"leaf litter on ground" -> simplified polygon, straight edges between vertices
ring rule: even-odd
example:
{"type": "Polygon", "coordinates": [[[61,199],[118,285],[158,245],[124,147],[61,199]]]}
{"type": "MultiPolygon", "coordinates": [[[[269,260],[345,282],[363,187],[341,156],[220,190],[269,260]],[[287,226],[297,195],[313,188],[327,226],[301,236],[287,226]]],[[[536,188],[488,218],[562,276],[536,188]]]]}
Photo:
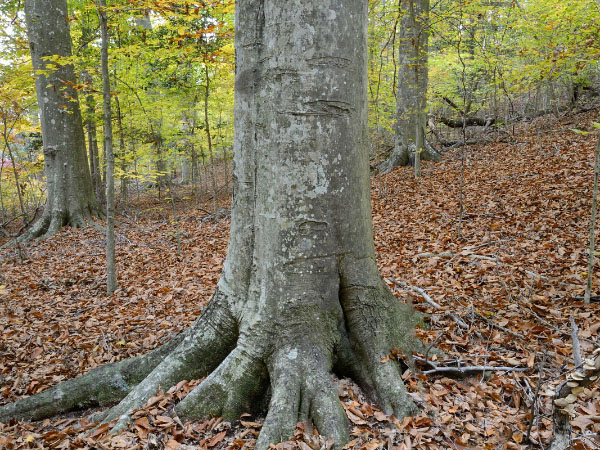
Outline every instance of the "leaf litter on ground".
{"type": "MultiPolygon", "coordinates": [[[[346,449],[517,449],[546,447],[552,435],[551,404],[554,389],[573,366],[570,316],[577,322],[584,357],[599,345],[600,305],[574,300],[584,292],[587,264],[587,245],[595,137],[573,134],[569,128],[587,129],[597,111],[559,119],[547,116],[517,127],[516,144],[494,143],[465,148],[464,212],[461,241],[457,237],[460,160],[460,148],[447,153],[442,163],[424,165],[424,177],[414,181],[410,167],[372,178],[373,220],[378,262],[383,276],[399,299],[428,314],[418,336],[444,352],[416,356],[417,365],[404,371],[406,386],[421,409],[420,415],[402,420],[384,415],[349,379],[338,380],[340,398],[347,413],[351,437],[346,449]],[[423,374],[432,364],[439,366],[500,366],[530,369],[524,372],[485,371],[462,378],[423,374]],[[419,291],[425,292],[440,308],[425,301],[419,291]],[[554,130],[540,136],[539,127],[554,130]],[[531,421],[530,444],[526,432],[531,421]],[[539,399],[534,397],[539,382],[539,399]]],[[[147,195],[134,206],[138,217],[118,216],[117,257],[119,288],[112,297],[105,296],[104,236],[93,229],[65,230],[48,241],[29,245],[22,256],[10,248],[1,252],[0,331],[0,404],[36,393],[98,366],[149,351],[189,326],[211,298],[226,254],[229,219],[207,220],[206,213],[186,192],[187,199],[177,201],[181,253],[177,255],[177,237],[170,204],[147,195]]],[[[172,406],[202,380],[187,380],[156,396],[134,414],[131,425],[116,436],[85,421],[90,412],[74,413],[34,423],[0,424],[0,448],[48,448],[253,449],[263,419],[246,415],[232,424],[216,418],[185,424],[168,414],[172,406]]],[[[600,448],[600,394],[597,386],[581,393],[572,422],[575,449],[600,448]]],[[[277,445],[277,449],[327,449],[333,445],[308,424],[299,424],[293,440],[277,445]]],[[[596,270],[593,283],[600,294],[600,278],[596,270]]],[[[219,207],[229,208],[229,200],[222,198],[219,207]]]]}

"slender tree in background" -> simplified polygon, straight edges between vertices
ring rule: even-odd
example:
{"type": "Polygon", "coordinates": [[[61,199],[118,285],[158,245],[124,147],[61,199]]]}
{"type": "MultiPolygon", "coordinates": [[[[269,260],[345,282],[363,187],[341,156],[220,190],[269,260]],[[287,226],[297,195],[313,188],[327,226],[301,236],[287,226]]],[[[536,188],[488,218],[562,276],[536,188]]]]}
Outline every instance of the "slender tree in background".
{"type": "Polygon", "coordinates": [[[297,421],[312,420],[323,435],[333,438],[338,449],[349,439],[347,420],[330,372],[353,377],[386,413],[402,418],[415,412],[415,406],[403,383],[398,363],[387,357],[396,348],[408,353],[422,347],[411,331],[418,316],[395,298],[378,273],[372,234],[367,130],[366,73],[367,2],[360,0],[306,0],[293,7],[277,0],[239,0],[236,4],[236,59],[234,160],[235,180],[230,241],[221,279],[209,305],[187,331],[151,353],[92,370],[85,375],[18,402],[0,407],[0,421],[12,418],[40,418],[78,407],[121,402],[101,415],[106,423],[118,418],[116,428],[123,426],[133,409],[141,407],[160,387],[167,389],[182,380],[209,376],[174,408],[183,421],[215,414],[231,421],[244,412],[255,410],[270,384],[271,400],[256,448],[260,450],[292,437],[297,421]]]}
{"type": "Polygon", "coordinates": [[[108,29],[106,9],[106,0],[99,0],[99,13],[101,33],[101,64],[103,87],[104,134],[104,145],[106,164],[106,256],[107,278],[107,292],[110,296],[117,286],[116,275],[115,252],[114,221],[115,208],[114,199],[114,163],[113,144],[110,83],[108,64],[108,29]]]}
{"type": "Polygon", "coordinates": [[[207,140],[208,150],[211,166],[211,178],[213,194],[213,214],[216,219],[217,216],[218,203],[217,192],[217,185],[215,171],[215,161],[212,142],[212,137],[210,129],[209,112],[208,104],[210,88],[210,76],[207,63],[205,60],[204,69],[205,78],[204,95],[204,113],[205,129],[207,140]]]}
{"type": "Polygon", "coordinates": [[[395,144],[391,156],[382,166],[382,171],[389,171],[394,167],[406,165],[415,159],[416,154],[420,160],[432,160],[437,161],[441,159],[440,154],[427,142],[425,133],[428,80],[428,50],[429,28],[429,0],[399,0],[399,14],[401,15],[398,35],[399,47],[398,79],[396,105],[397,109],[395,133],[395,144]],[[418,146],[417,141],[422,137],[422,143],[418,146]]]}
{"type": "MultiPolygon", "coordinates": [[[[96,121],[95,118],[95,101],[91,92],[86,93],[86,99],[87,117],[86,122],[88,146],[88,156],[91,175],[92,184],[96,197],[101,204],[105,204],[105,189],[102,177],[102,171],[100,162],[100,158],[98,146],[96,121]]],[[[84,75],[84,82],[91,83],[91,77],[84,75]]]]}
{"type": "MultiPolygon", "coordinates": [[[[82,83],[86,86],[85,93],[85,104],[86,110],[85,124],[87,136],[88,148],[88,156],[92,185],[94,191],[99,204],[103,206],[105,203],[105,186],[102,179],[102,168],[100,162],[100,156],[98,146],[96,119],[96,103],[93,93],[93,78],[89,70],[85,67],[81,72],[81,77],[82,83]]],[[[95,32],[95,22],[92,21],[91,9],[88,9],[82,18],[80,46],[83,53],[91,53],[94,57],[96,52],[92,53],[92,48],[89,44],[96,39],[95,32]]]]}
{"type": "Polygon", "coordinates": [[[35,79],[37,97],[42,130],[47,193],[46,205],[42,216],[21,239],[25,240],[41,236],[48,237],[54,234],[64,226],[83,227],[92,216],[100,213],[93,190],[86,154],[85,141],[77,92],[74,87],[77,82],[72,64],[53,63],[50,59],[56,56],[66,58],[71,56],[71,42],[67,17],[67,0],[26,0],[25,5],[27,29],[35,79]]]}
{"type": "MultiPolygon", "coordinates": [[[[593,192],[590,223],[589,242],[589,248],[587,276],[586,288],[584,296],[584,300],[585,304],[589,304],[591,299],[592,280],[595,251],[595,228],[597,212],[598,182],[600,170],[600,136],[598,136],[595,152],[594,175],[593,187],[592,194],[593,192]]],[[[594,123],[594,127],[600,129],[600,124],[594,123]]]]}
{"type": "Polygon", "coordinates": [[[19,176],[16,163],[9,140],[9,136],[18,118],[18,112],[14,112],[15,115],[13,125],[9,126],[7,114],[0,107],[0,120],[2,123],[2,134],[4,145],[4,147],[8,152],[12,168],[20,209],[24,222],[27,222],[27,213],[24,204],[23,195],[21,191],[21,184],[19,180],[19,176]]]}

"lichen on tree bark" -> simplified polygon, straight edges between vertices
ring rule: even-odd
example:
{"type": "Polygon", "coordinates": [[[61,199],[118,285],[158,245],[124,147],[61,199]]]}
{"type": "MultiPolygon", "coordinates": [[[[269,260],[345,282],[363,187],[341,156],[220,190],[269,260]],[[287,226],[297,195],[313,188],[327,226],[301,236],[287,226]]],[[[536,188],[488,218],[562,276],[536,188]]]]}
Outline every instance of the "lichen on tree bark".
{"type": "MultiPolygon", "coordinates": [[[[408,353],[421,347],[411,331],[419,317],[394,297],[378,274],[372,234],[367,136],[366,93],[366,49],[367,5],[363,0],[301,0],[292,5],[272,0],[241,0],[236,3],[236,73],[235,96],[234,191],[230,240],[226,262],[215,296],[203,314],[160,362],[145,363],[141,382],[132,387],[130,382],[121,383],[124,400],[101,416],[104,421],[118,420],[117,427],[124,425],[133,409],[141,407],[160,385],[166,389],[181,380],[209,375],[201,384],[174,408],[181,420],[192,420],[213,414],[234,420],[271,391],[268,411],[256,448],[261,449],[291,437],[298,421],[313,421],[320,433],[333,438],[338,449],[348,440],[348,425],[331,374],[352,377],[387,413],[403,417],[416,411],[402,381],[400,365],[386,357],[396,348],[408,353]]],[[[32,417],[31,408],[19,415],[19,406],[0,407],[0,421],[12,417],[32,417]]]]}

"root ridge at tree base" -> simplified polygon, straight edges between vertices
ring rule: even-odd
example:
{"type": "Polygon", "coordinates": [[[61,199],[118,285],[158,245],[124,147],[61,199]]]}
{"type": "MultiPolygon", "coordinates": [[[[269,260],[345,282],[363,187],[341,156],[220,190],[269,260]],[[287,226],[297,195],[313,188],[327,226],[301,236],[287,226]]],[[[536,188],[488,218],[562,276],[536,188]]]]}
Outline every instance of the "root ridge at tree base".
{"type": "MultiPolygon", "coordinates": [[[[126,426],[133,411],[142,407],[161,388],[166,390],[186,379],[208,377],[176,405],[173,412],[182,422],[217,416],[232,422],[248,411],[260,413],[255,406],[271,394],[267,414],[256,448],[265,450],[269,445],[292,438],[298,422],[312,422],[322,435],[334,440],[336,448],[341,448],[349,439],[347,418],[338,397],[337,388],[331,376],[334,371],[353,377],[380,405],[383,411],[401,418],[416,413],[416,408],[404,387],[398,365],[394,360],[382,363],[381,359],[397,347],[389,345],[385,350],[380,340],[375,342],[372,334],[365,328],[355,332],[346,332],[345,325],[354,330],[362,319],[351,319],[358,314],[362,314],[377,297],[369,288],[370,301],[354,288],[346,296],[346,302],[362,300],[368,306],[349,309],[350,315],[338,330],[339,338],[334,338],[333,346],[324,347],[309,337],[300,335],[294,343],[289,335],[271,342],[287,342],[274,347],[255,342],[252,333],[239,336],[237,323],[231,314],[230,299],[218,290],[204,312],[188,330],[148,354],[100,367],[78,378],[64,382],[37,395],[0,407],[0,422],[15,419],[37,420],[86,407],[116,405],[92,418],[103,423],[114,423],[112,431],[119,432],[126,426]],[[362,338],[370,345],[361,345],[352,338],[362,338]]],[[[402,307],[392,295],[394,308],[399,315],[402,307]]],[[[413,340],[406,347],[418,347],[421,341],[413,340]]],[[[405,311],[414,321],[418,320],[416,313],[405,311]]],[[[395,332],[387,331],[388,336],[394,336],[395,332]]]]}

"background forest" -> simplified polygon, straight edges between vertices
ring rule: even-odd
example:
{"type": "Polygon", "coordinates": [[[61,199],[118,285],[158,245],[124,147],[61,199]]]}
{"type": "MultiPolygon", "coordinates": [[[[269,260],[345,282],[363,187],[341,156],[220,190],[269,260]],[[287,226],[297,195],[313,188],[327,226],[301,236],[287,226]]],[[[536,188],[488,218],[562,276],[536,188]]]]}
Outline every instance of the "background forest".
{"type": "MultiPolygon", "coordinates": [[[[428,124],[426,140],[440,152],[461,142],[463,113],[466,125],[480,125],[478,139],[468,126],[466,139],[476,141],[506,139],[515,123],[582,106],[581,98],[594,94],[598,78],[598,4],[593,1],[558,2],[476,1],[397,2],[381,0],[369,2],[369,119],[373,159],[388,157],[394,145],[397,93],[411,99],[412,81],[398,87],[399,72],[422,71],[422,106],[411,108],[404,116],[421,112],[428,124]]],[[[115,174],[120,205],[123,209],[144,190],[155,189],[160,199],[170,182],[191,187],[194,197],[213,197],[229,185],[228,164],[232,153],[234,52],[233,47],[234,2],[135,2],[109,4],[109,66],[115,141],[115,174]]],[[[20,1],[6,1],[1,5],[0,87],[2,131],[3,136],[0,201],[1,229],[25,218],[27,224],[36,208],[44,203],[43,160],[34,86],[22,7],[20,1]]],[[[103,199],[105,172],[98,10],[94,2],[69,2],[73,57],[52,59],[57,66],[72,63],[79,78],[75,86],[86,126],[93,182],[97,195],[103,199]]]]}
{"type": "MultiPolygon", "coordinates": [[[[353,383],[342,382],[340,395],[353,429],[350,448],[547,448],[555,433],[552,416],[554,389],[575,366],[578,345],[584,357],[598,347],[598,275],[594,265],[592,192],[600,104],[600,2],[544,0],[369,0],[368,111],[374,226],[379,266],[388,285],[402,298],[428,314],[428,326],[417,331],[423,341],[444,350],[446,357],[420,355],[417,372],[405,371],[407,387],[423,411],[400,422],[369,404],[353,383]],[[490,373],[488,366],[511,368],[490,373]],[[485,369],[462,371],[460,365],[485,369]]],[[[232,184],[234,77],[234,1],[107,0],[106,9],[89,0],[68,0],[72,56],[46,56],[47,74],[72,64],[77,80],[66,85],[77,93],[83,120],[88,164],[94,193],[104,211],[108,184],[114,175],[117,277],[114,296],[106,296],[104,236],[93,227],[81,232],[68,229],[49,239],[28,245],[18,239],[41,217],[47,195],[40,121],[22,0],[6,0],[0,3],[0,233],[7,246],[0,257],[0,404],[14,401],[97,366],[150,350],[190,324],[212,293],[225,256],[232,184]],[[108,92],[102,72],[100,11],[107,11],[108,92]],[[113,149],[107,149],[104,93],[110,96],[113,149]]],[[[80,417],[67,416],[33,424],[0,424],[0,448],[92,448],[252,448],[262,422],[250,415],[235,423],[212,420],[184,425],[162,413],[199,383],[190,380],[152,398],[126,431],[114,437],[106,428],[93,429],[80,417]]],[[[573,448],[600,449],[600,404],[597,387],[583,390],[571,417],[573,448]]],[[[326,448],[330,444],[300,427],[290,448],[326,448]]]]}

